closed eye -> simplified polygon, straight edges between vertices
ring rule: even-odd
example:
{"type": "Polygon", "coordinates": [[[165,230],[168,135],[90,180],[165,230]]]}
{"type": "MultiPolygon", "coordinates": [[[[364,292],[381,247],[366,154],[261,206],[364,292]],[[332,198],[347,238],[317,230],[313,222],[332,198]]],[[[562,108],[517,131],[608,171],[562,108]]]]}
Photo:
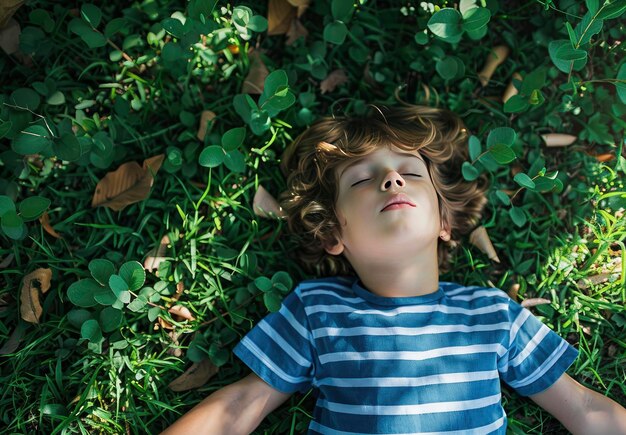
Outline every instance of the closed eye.
{"type": "Polygon", "coordinates": [[[414,173],[405,173],[400,175],[405,176],[412,176],[419,177],[421,178],[422,176],[418,174],[414,173]]]}
{"type": "Polygon", "coordinates": [[[363,179],[356,182],[351,185],[351,187],[357,186],[358,185],[362,183],[370,180],[368,177],[367,179],[363,179]]]}

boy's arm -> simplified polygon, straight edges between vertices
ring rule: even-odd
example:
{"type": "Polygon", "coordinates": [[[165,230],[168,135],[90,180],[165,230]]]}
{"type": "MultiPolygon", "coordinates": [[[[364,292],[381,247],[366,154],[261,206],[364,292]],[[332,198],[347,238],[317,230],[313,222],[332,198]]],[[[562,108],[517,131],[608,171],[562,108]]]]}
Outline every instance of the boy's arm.
{"type": "Polygon", "coordinates": [[[555,417],[570,431],[574,434],[615,434],[626,435],[626,410],[621,406],[609,398],[587,388],[581,385],[565,373],[551,387],[540,393],[529,396],[532,400],[555,417]]]}
{"type": "Polygon", "coordinates": [[[273,388],[255,374],[253,373],[248,376],[215,392],[202,401],[163,432],[162,435],[188,434],[200,435],[205,434],[217,435],[222,434],[248,434],[254,430],[268,414],[289,398],[291,394],[283,393],[273,388]]]}

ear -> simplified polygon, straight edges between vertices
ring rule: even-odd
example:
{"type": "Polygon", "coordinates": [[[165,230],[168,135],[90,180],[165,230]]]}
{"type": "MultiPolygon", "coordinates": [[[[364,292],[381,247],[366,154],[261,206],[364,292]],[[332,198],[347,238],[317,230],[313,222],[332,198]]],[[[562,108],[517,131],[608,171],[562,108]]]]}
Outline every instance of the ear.
{"type": "Polygon", "coordinates": [[[449,222],[449,220],[447,216],[442,214],[440,225],[441,230],[439,236],[443,241],[448,242],[451,238],[451,226],[449,222]]]}
{"type": "Polygon", "coordinates": [[[344,246],[340,238],[336,236],[335,237],[334,243],[330,244],[331,243],[325,244],[324,248],[325,250],[328,254],[336,256],[341,254],[344,250],[344,246]]]}

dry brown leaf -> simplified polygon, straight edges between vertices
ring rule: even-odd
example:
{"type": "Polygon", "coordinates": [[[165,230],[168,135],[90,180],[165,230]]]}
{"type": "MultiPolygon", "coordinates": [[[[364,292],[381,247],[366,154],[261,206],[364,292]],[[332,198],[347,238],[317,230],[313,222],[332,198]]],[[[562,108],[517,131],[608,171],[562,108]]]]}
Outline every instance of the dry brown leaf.
{"type": "Polygon", "coordinates": [[[320,89],[322,94],[333,91],[336,87],[348,82],[348,78],[343,69],[336,69],[329,74],[320,84],[320,89]]]}
{"type": "MultiPolygon", "coordinates": [[[[171,323],[164,319],[160,317],[158,319],[158,323],[163,329],[172,330],[174,329],[174,325],[171,324],[171,323]]],[[[155,331],[156,329],[157,331],[158,327],[155,323],[155,331]]]]}
{"type": "MultiPolygon", "coordinates": [[[[183,354],[178,338],[180,337],[181,333],[176,331],[171,331],[167,334],[172,341],[172,345],[167,345],[167,354],[172,355],[180,358],[183,354]]],[[[164,343],[164,347],[166,346],[164,343]]]]}
{"type": "Polygon", "coordinates": [[[519,73],[515,72],[514,74],[513,72],[512,78],[504,92],[502,98],[502,102],[504,103],[513,96],[518,94],[519,92],[517,88],[515,86],[513,82],[514,79],[519,81],[523,80],[523,79],[519,73]]]}
{"type": "Polygon", "coordinates": [[[204,141],[208,128],[209,122],[213,120],[216,116],[216,114],[210,110],[206,110],[202,112],[199,127],[197,133],[197,137],[200,141],[204,141]]]}
{"type": "Polygon", "coordinates": [[[595,158],[600,162],[606,162],[611,161],[615,159],[615,155],[611,153],[602,153],[604,154],[599,154],[595,155],[595,158]]]}
{"type": "Polygon", "coordinates": [[[8,267],[11,263],[14,258],[14,254],[10,254],[0,262],[0,269],[3,269],[8,267]]]}
{"type": "Polygon", "coordinates": [[[297,17],[300,18],[309,6],[311,0],[288,0],[289,3],[297,8],[297,17]]]}
{"type": "Polygon", "coordinates": [[[261,94],[263,91],[265,79],[270,74],[258,51],[255,50],[250,52],[248,56],[250,64],[249,71],[243,84],[241,92],[249,94],[261,94]]]}
{"type": "Polygon", "coordinates": [[[518,293],[520,288],[520,284],[516,283],[514,283],[509,290],[507,294],[512,300],[517,301],[518,299],[518,293]]]}
{"type": "Polygon", "coordinates": [[[190,321],[196,320],[196,319],[190,311],[189,309],[181,305],[175,305],[171,307],[168,310],[177,321],[181,321],[181,319],[192,320],[190,321]]]}
{"type": "Polygon", "coordinates": [[[26,328],[25,327],[26,323],[20,322],[14,330],[11,335],[3,345],[0,349],[0,355],[5,355],[13,353],[18,347],[26,328]]]}
{"type": "Polygon", "coordinates": [[[608,281],[611,275],[610,273],[602,273],[596,275],[590,276],[579,280],[577,283],[580,289],[586,289],[592,286],[595,286],[599,284],[602,284],[608,281]]]}
{"type": "Polygon", "coordinates": [[[525,308],[528,308],[533,307],[538,305],[549,304],[551,303],[551,301],[547,299],[541,298],[532,298],[522,301],[520,305],[525,308]]]}
{"type": "Polygon", "coordinates": [[[148,197],[152,185],[154,181],[154,176],[158,171],[164,159],[164,153],[144,160],[142,168],[137,162],[128,162],[121,165],[117,170],[107,173],[103,179],[98,182],[92,201],[92,207],[102,206],[106,206],[115,211],[121,210],[130,204],[142,201],[148,197]]]}
{"type": "Polygon", "coordinates": [[[60,234],[56,232],[50,223],[50,219],[47,211],[40,216],[39,220],[42,226],[47,233],[56,238],[63,238],[60,234]]]}
{"type": "Polygon", "coordinates": [[[50,282],[52,274],[51,269],[47,268],[39,268],[23,277],[22,286],[20,294],[20,313],[23,320],[32,323],[37,324],[43,312],[40,302],[40,298],[39,291],[44,294],[50,289],[50,282]],[[39,283],[39,287],[35,285],[35,281],[39,283]]]}
{"type": "Polygon", "coordinates": [[[175,294],[171,297],[171,301],[175,302],[176,300],[177,302],[182,295],[184,290],[184,283],[181,281],[179,281],[176,285],[176,289],[175,294]]]}
{"type": "Polygon", "coordinates": [[[2,0],[0,3],[0,29],[4,27],[8,22],[17,10],[24,4],[24,0],[2,0]]]}
{"type": "Polygon", "coordinates": [[[204,360],[199,363],[195,363],[180,376],[174,380],[168,385],[171,390],[177,392],[181,392],[201,387],[220,370],[212,363],[208,360],[204,360]]]}
{"type": "Polygon", "coordinates": [[[478,74],[479,79],[483,87],[487,86],[489,81],[496,69],[508,56],[510,50],[509,47],[502,45],[493,48],[490,52],[483,68],[478,74]]]}
{"type": "Polygon", "coordinates": [[[302,23],[298,18],[294,18],[291,22],[289,29],[286,34],[287,38],[285,43],[290,46],[294,44],[300,37],[304,37],[306,39],[309,33],[302,23]]]}
{"type": "Polygon", "coordinates": [[[151,249],[148,253],[143,265],[144,265],[144,269],[151,272],[158,269],[160,263],[166,259],[167,246],[171,243],[168,235],[162,236],[162,238],[158,247],[151,249]]]}
{"type": "Polygon", "coordinates": [[[19,23],[15,20],[11,18],[6,25],[0,29],[0,47],[6,54],[11,55],[19,51],[19,41],[21,30],[19,23]]]}
{"type": "Polygon", "coordinates": [[[541,136],[545,143],[549,147],[556,147],[567,146],[573,144],[577,140],[577,136],[572,135],[568,134],[552,133],[541,135],[541,136]]]}
{"type": "Polygon", "coordinates": [[[500,261],[485,228],[481,226],[472,231],[469,238],[470,243],[474,245],[488,256],[488,258],[500,264],[500,261]]]}
{"type": "Polygon", "coordinates": [[[281,218],[285,217],[284,212],[277,201],[266,189],[261,186],[259,186],[255,194],[253,201],[253,210],[256,215],[262,217],[277,218],[281,218]]]}
{"type": "Polygon", "coordinates": [[[292,6],[287,0],[269,0],[268,9],[268,26],[267,35],[279,35],[287,33],[290,27],[291,23],[296,17],[296,7],[292,6]]]}

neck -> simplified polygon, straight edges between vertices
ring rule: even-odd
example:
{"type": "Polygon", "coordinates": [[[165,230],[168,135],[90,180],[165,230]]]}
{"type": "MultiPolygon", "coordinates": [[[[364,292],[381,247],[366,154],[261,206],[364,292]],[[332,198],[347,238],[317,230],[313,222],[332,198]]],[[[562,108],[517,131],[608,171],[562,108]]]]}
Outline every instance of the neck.
{"type": "Polygon", "coordinates": [[[384,297],[410,297],[426,295],[437,291],[439,286],[438,263],[436,249],[433,254],[428,256],[420,255],[416,258],[403,259],[399,261],[397,259],[392,262],[379,262],[371,261],[361,263],[350,261],[365,288],[376,295],[384,297]]]}

